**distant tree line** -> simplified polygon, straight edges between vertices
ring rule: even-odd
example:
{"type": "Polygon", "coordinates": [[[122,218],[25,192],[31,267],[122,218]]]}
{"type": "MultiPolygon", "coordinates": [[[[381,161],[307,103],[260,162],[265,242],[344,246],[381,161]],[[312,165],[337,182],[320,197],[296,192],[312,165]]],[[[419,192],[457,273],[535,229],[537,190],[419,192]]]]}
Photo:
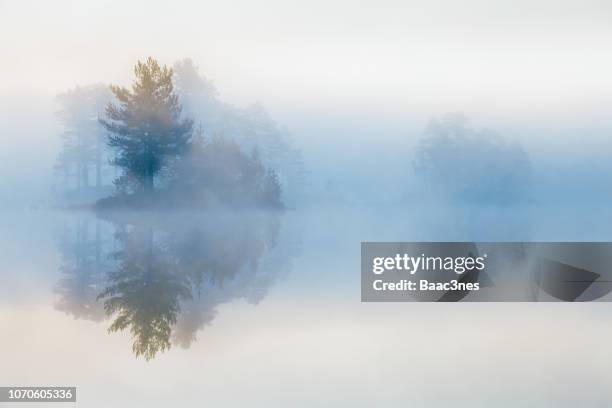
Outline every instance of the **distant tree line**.
{"type": "Polygon", "coordinates": [[[518,142],[509,141],[492,131],[474,129],[469,126],[467,117],[461,113],[448,113],[439,118],[431,120],[424,134],[417,146],[414,164],[417,175],[421,177],[427,187],[455,203],[476,204],[515,204],[529,201],[531,192],[531,164],[528,155],[518,142]]]}

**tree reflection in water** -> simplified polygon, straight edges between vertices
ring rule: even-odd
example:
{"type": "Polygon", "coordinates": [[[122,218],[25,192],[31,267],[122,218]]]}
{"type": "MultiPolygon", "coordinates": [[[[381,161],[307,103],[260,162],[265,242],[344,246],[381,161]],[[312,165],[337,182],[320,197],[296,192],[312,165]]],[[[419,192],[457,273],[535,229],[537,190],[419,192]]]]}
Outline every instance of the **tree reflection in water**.
{"type": "MultiPolygon", "coordinates": [[[[149,360],[170,348],[173,343],[188,348],[195,339],[198,331],[214,319],[217,305],[241,298],[255,304],[265,297],[268,289],[280,275],[288,271],[295,246],[277,244],[281,224],[280,215],[272,213],[239,213],[194,214],[190,213],[162,214],[120,213],[102,215],[114,225],[114,250],[108,250],[100,256],[105,258],[107,268],[102,286],[93,302],[98,307],[103,303],[105,316],[113,320],[108,332],[129,331],[133,339],[132,349],[135,355],[149,360]]],[[[61,279],[58,290],[64,297],[62,304],[79,303],[80,299],[67,290],[68,279],[61,279]]],[[[73,305],[71,310],[77,310],[81,307],[73,305]]],[[[70,265],[79,265],[71,260],[70,265]]],[[[91,320],[98,320],[90,315],[91,320]]]]}
{"type": "Polygon", "coordinates": [[[54,292],[59,295],[59,299],[55,306],[59,310],[71,315],[76,319],[84,319],[99,322],[103,320],[105,316],[103,305],[97,301],[97,297],[104,285],[106,272],[111,266],[108,256],[109,246],[112,242],[105,228],[105,223],[88,214],[80,214],[70,223],[65,223],[58,237],[58,248],[61,258],[60,272],[62,276],[54,292]]]}

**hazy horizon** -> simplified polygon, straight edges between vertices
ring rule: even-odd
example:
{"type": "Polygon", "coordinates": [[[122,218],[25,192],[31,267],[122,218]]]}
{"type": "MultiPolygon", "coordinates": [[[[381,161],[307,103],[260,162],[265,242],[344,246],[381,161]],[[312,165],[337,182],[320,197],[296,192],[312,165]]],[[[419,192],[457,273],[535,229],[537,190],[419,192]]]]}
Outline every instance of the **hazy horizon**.
{"type": "Polygon", "coordinates": [[[152,56],[169,65],[184,57],[192,57],[230,102],[241,105],[260,100],[273,111],[284,105],[344,110],[388,112],[439,112],[460,110],[495,113],[514,111],[529,116],[534,110],[547,114],[592,110],[612,99],[612,56],[607,52],[612,34],[612,4],[600,1],[470,1],[459,3],[440,1],[367,1],[356,4],[347,1],[319,2],[297,5],[279,1],[218,3],[214,2],[122,2],[92,1],[88,2],[60,1],[51,3],[3,0],[0,4],[0,43],[4,52],[0,93],[12,90],[57,93],[74,86],[98,82],[129,84],[134,61],[152,56]]]}

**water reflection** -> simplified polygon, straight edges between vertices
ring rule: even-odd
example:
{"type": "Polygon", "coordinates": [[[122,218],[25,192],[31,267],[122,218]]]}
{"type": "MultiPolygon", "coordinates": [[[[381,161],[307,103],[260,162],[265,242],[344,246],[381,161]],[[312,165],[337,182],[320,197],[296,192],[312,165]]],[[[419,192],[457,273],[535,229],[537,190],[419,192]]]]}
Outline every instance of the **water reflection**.
{"type": "Polygon", "coordinates": [[[219,304],[242,298],[254,304],[264,298],[268,289],[280,275],[289,270],[292,251],[277,242],[281,226],[281,216],[272,212],[200,214],[187,213],[161,214],[126,213],[104,214],[104,220],[86,218],[77,220],[73,228],[67,228],[59,239],[63,262],[60,269],[63,276],[58,285],[59,301],[57,308],[71,315],[96,321],[110,318],[109,332],[129,331],[133,340],[132,349],[135,355],[149,360],[175,344],[188,348],[196,338],[197,332],[214,319],[219,304]],[[101,224],[112,227],[104,232],[101,224]]]}
{"type": "Polygon", "coordinates": [[[102,304],[96,298],[104,286],[105,278],[105,272],[111,267],[108,255],[108,246],[112,240],[104,237],[103,222],[87,216],[82,216],[75,219],[73,225],[64,224],[58,238],[58,247],[61,257],[60,271],[62,276],[55,291],[59,296],[59,300],[54,307],[78,319],[84,319],[98,322],[103,320],[105,316],[102,304]]]}

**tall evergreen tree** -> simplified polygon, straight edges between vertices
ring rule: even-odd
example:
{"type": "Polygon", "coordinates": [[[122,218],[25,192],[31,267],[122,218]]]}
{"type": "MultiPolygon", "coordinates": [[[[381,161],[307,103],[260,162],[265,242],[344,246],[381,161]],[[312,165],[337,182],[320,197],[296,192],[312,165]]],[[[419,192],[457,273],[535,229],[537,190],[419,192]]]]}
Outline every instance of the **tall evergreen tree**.
{"type": "Polygon", "coordinates": [[[107,130],[111,132],[108,143],[117,153],[113,163],[123,169],[123,175],[114,182],[120,190],[132,189],[148,192],[153,192],[155,178],[168,162],[169,160],[182,154],[188,145],[191,136],[192,120],[181,118],[181,106],[174,91],[172,80],[173,70],[161,65],[153,58],[148,58],[146,62],[138,62],[134,68],[135,80],[130,90],[124,87],[111,86],[112,91],[118,101],[118,105],[111,103],[106,107],[106,118],[100,120],[107,130]]]}

